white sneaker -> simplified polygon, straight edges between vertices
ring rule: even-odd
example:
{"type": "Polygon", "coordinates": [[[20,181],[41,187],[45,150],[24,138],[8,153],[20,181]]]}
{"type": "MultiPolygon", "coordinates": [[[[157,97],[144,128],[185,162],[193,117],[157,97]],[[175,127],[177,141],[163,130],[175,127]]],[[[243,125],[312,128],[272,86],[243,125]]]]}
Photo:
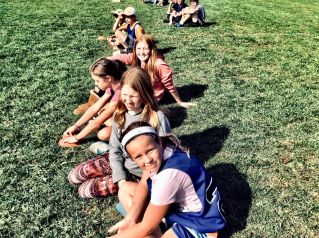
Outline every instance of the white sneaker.
{"type": "Polygon", "coordinates": [[[97,155],[101,155],[106,153],[109,152],[110,148],[110,145],[108,143],[100,141],[93,143],[89,148],[91,152],[92,152],[97,155]]]}

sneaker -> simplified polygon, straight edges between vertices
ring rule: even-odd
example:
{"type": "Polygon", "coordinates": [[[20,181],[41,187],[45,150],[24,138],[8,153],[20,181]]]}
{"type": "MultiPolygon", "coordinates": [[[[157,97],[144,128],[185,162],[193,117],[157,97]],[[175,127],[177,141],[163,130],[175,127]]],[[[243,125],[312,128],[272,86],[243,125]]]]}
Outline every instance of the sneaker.
{"type": "Polygon", "coordinates": [[[164,18],[163,23],[169,23],[169,19],[165,19],[164,18]]]}
{"type": "Polygon", "coordinates": [[[109,152],[110,149],[110,145],[108,143],[100,141],[93,143],[89,148],[90,151],[97,155],[101,155],[106,153],[109,152]]]}
{"type": "Polygon", "coordinates": [[[184,24],[177,23],[175,23],[175,27],[179,28],[184,26],[182,25],[184,24]]]}

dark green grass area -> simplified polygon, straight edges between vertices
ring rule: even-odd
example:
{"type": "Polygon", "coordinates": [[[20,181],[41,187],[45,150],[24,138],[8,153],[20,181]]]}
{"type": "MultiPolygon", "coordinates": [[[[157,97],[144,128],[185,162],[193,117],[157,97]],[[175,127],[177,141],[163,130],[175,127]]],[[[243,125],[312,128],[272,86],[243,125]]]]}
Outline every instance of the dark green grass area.
{"type": "Polygon", "coordinates": [[[156,37],[159,48],[166,50],[165,58],[174,69],[175,82],[183,98],[198,104],[186,112],[175,104],[165,106],[172,110],[174,131],[191,150],[200,157],[213,174],[225,198],[225,208],[229,224],[222,237],[316,237],[319,233],[319,165],[318,161],[319,151],[319,5],[318,1],[302,0],[263,1],[259,0],[216,1],[201,0],[207,11],[207,27],[176,29],[162,23],[167,9],[131,0],[116,4],[109,1],[83,0],[45,1],[0,1],[0,138],[0,237],[106,237],[108,228],[121,218],[114,210],[115,198],[95,200],[83,200],[78,198],[76,189],[67,184],[67,174],[73,166],[91,157],[88,148],[90,141],[74,149],[64,149],[57,147],[57,141],[67,127],[76,120],[71,111],[87,98],[89,89],[93,86],[88,69],[95,59],[112,53],[105,44],[96,40],[97,35],[110,35],[113,22],[110,10],[133,5],[137,8],[139,17],[146,31],[156,37]]]}

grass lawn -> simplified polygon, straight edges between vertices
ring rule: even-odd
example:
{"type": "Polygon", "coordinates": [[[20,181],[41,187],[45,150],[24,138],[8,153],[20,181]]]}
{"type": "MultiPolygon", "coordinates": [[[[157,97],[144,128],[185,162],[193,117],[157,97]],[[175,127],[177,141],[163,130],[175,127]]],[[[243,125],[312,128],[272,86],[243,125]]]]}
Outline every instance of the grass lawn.
{"type": "Polygon", "coordinates": [[[114,209],[116,198],[84,200],[78,198],[76,189],[67,184],[67,174],[73,166],[91,157],[88,147],[91,141],[73,149],[57,148],[57,141],[67,127],[77,119],[71,111],[86,99],[93,84],[88,71],[89,66],[99,57],[112,54],[105,43],[96,40],[97,35],[110,35],[113,21],[110,11],[131,5],[135,6],[146,32],[153,34],[158,41],[158,47],[167,51],[165,57],[175,72],[175,82],[183,98],[198,104],[186,112],[175,104],[166,105],[174,115],[172,122],[174,131],[191,150],[200,157],[213,174],[222,192],[229,225],[220,237],[318,237],[319,231],[319,122],[319,2],[314,0],[213,0],[200,0],[206,8],[208,26],[203,28],[188,28],[176,29],[162,23],[167,9],[131,0],[114,3],[110,1],[60,0],[55,1],[43,0],[26,1],[20,0],[2,0],[0,4],[0,138],[0,237],[106,237],[108,228],[121,218],[114,209]]]}

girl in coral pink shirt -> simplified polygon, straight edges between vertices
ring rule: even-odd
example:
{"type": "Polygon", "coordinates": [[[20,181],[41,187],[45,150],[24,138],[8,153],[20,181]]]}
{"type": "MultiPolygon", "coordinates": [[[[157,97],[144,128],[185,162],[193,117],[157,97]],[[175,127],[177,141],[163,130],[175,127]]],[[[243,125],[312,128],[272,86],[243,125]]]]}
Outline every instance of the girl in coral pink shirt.
{"type": "Polygon", "coordinates": [[[119,60],[128,65],[134,67],[138,66],[144,69],[150,74],[155,96],[158,101],[159,101],[163,98],[165,90],[169,92],[178,104],[183,107],[187,108],[195,104],[193,103],[183,102],[178,93],[174,84],[173,79],[173,74],[172,70],[166,62],[162,58],[158,53],[157,50],[154,39],[151,35],[145,34],[136,40],[133,50],[133,53],[116,55],[108,58],[114,60],[119,60]]]}

